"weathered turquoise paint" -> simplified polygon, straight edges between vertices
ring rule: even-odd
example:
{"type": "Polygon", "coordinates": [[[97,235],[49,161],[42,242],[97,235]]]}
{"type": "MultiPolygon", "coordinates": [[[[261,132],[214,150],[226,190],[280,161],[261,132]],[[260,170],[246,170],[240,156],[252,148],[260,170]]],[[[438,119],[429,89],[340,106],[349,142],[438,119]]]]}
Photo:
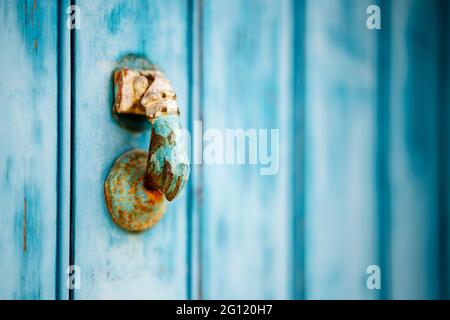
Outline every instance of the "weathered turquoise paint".
{"type": "Polygon", "coordinates": [[[164,193],[167,200],[171,201],[181,193],[189,177],[189,162],[187,153],[187,149],[189,141],[187,141],[188,135],[181,129],[180,116],[173,114],[163,114],[151,121],[151,132],[147,170],[147,185],[152,189],[159,190],[164,193]]]}
{"type": "Polygon", "coordinates": [[[54,299],[56,295],[57,245],[57,62],[57,4],[53,1],[36,1],[0,1],[0,20],[2,24],[0,35],[0,207],[0,299],[54,299]]]}
{"type": "MultiPolygon", "coordinates": [[[[151,230],[138,234],[131,234],[117,227],[108,214],[103,194],[103,182],[116,158],[128,150],[138,148],[146,150],[150,139],[150,130],[139,133],[129,131],[119,126],[112,115],[111,108],[113,101],[112,74],[116,62],[128,53],[142,54],[148,57],[165,72],[177,93],[181,114],[187,114],[188,64],[188,50],[187,46],[188,28],[187,21],[188,3],[184,1],[91,1],[76,1],[82,12],[81,29],[75,32],[75,94],[73,119],[74,167],[73,211],[74,217],[74,263],[82,269],[81,289],[74,291],[74,299],[103,298],[184,298],[187,294],[186,198],[184,192],[169,205],[163,219],[151,230]]],[[[185,118],[181,118],[185,127],[185,118]]]]}
{"type": "Polygon", "coordinates": [[[149,153],[136,149],[128,152],[119,157],[109,172],[105,182],[105,199],[109,211],[114,221],[120,226],[130,231],[142,231],[155,225],[161,218],[166,210],[165,199],[171,201],[180,194],[189,176],[189,164],[187,156],[187,142],[182,135],[179,115],[164,114],[151,121],[151,131],[149,153]]]}
{"type": "Polygon", "coordinates": [[[378,231],[377,218],[376,169],[376,152],[377,78],[377,40],[377,31],[369,31],[366,26],[366,8],[372,1],[311,0],[306,2],[305,85],[305,165],[304,170],[305,214],[305,298],[310,299],[373,299],[379,297],[380,291],[366,289],[366,270],[369,265],[380,265],[377,249],[378,231]]]}
{"type": "Polygon", "coordinates": [[[392,18],[387,25],[391,38],[390,98],[389,102],[390,118],[390,142],[389,171],[391,196],[391,235],[391,260],[390,264],[392,299],[433,299],[439,297],[439,279],[445,276],[439,274],[438,264],[440,258],[438,224],[438,182],[439,176],[438,165],[438,134],[440,111],[439,74],[441,70],[439,55],[440,41],[449,40],[440,36],[439,21],[439,1],[424,2],[415,0],[407,1],[395,0],[391,4],[392,18]]]}
{"type": "Polygon", "coordinates": [[[446,160],[445,142],[438,148],[439,141],[447,141],[446,128],[449,120],[440,120],[445,114],[448,103],[445,92],[448,79],[443,70],[448,52],[445,22],[449,22],[442,12],[444,2],[402,1],[382,1],[382,30],[372,31],[365,29],[365,18],[362,14],[369,3],[358,1],[307,1],[306,51],[306,135],[305,200],[306,208],[305,285],[307,298],[387,298],[400,299],[445,297],[445,280],[448,276],[447,227],[437,227],[448,222],[448,209],[442,204],[448,179],[439,164],[446,160]],[[365,269],[370,263],[381,266],[382,287],[380,291],[370,291],[365,286],[366,278],[365,269]]]}
{"type": "MultiPolygon", "coordinates": [[[[209,299],[220,298],[289,298],[291,291],[291,268],[292,245],[291,223],[292,219],[291,200],[293,196],[289,183],[292,172],[290,115],[291,109],[291,1],[279,1],[233,0],[229,1],[204,1],[202,15],[202,63],[201,102],[204,131],[210,128],[222,130],[231,128],[254,129],[280,129],[280,170],[275,176],[261,176],[258,165],[203,165],[202,171],[201,250],[200,297],[209,299]]],[[[209,144],[205,141],[204,148],[209,144]]]]}
{"type": "MultiPolygon", "coordinates": [[[[382,30],[370,31],[366,27],[368,1],[354,0],[231,0],[153,0],[75,1],[82,11],[81,29],[72,32],[72,55],[69,32],[65,25],[67,1],[1,1],[0,19],[5,27],[0,34],[0,112],[0,298],[67,298],[66,267],[74,263],[81,269],[81,289],[71,292],[74,299],[103,298],[425,298],[450,297],[449,164],[449,4],[444,1],[376,1],[382,8],[382,30]],[[116,158],[132,148],[148,149],[151,125],[130,127],[118,122],[111,112],[113,100],[112,73],[121,57],[130,53],[143,54],[163,69],[177,91],[183,128],[193,129],[193,120],[203,120],[204,129],[253,128],[280,128],[280,170],[276,176],[260,176],[258,166],[194,165],[186,191],[168,205],[165,217],[150,231],[133,235],[117,227],[109,216],[103,193],[103,182],[116,158]],[[366,268],[373,263],[381,266],[382,291],[366,289],[366,268]]],[[[177,127],[175,118],[162,120],[160,129],[177,127]]],[[[172,153],[161,149],[154,160],[172,159],[172,153]]]]}
{"type": "Polygon", "coordinates": [[[71,63],[70,34],[71,30],[67,28],[64,19],[67,15],[66,10],[70,2],[69,0],[62,0],[58,2],[58,61],[58,131],[58,186],[57,190],[58,204],[58,226],[57,239],[58,243],[57,260],[58,266],[56,271],[57,283],[57,299],[67,300],[69,297],[69,292],[67,286],[67,270],[70,259],[70,238],[71,184],[71,78],[71,63]]]}
{"type": "Polygon", "coordinates": [[[166,210],[164,194],[156,190],[151,191],[146,189],[144,185],[145,170],[147,165],[147,152],[137,149],[125,153],[119,157],[109,172],[105,182],[105,199],[109,211],[114,221],[120,226],[130,231],[142,231],[155,225],[162,217],[166,210]]]}

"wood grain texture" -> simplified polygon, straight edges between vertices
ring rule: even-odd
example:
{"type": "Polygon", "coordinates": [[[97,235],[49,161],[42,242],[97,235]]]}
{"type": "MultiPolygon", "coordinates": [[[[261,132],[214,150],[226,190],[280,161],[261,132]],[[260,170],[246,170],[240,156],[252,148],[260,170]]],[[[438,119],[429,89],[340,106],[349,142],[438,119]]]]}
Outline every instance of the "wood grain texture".
{"type": "Polygon", "coordinates": [[[1,76],[0,91],[0,209],[0,299],[54,299],[56,294],[55,275],[56,270],[57,192],[57,75],[56,60],[57,36],[56,32],[57,14],[57,6],[55,1],[0,1],[0,20],[2,24],[0,35],[0,72],[1,76]]]}
{"type": "Polygon", "coordinates": [[[134,134],[120,127],[113,118],[111,112],[113,101],[111,77],[115,62],[127,53],[144,54],[163,70],[172,83],[177,94],[183,121],[187,119],[187,70],[188,54],[187,31],[187,1],[128,1],[122,0],[103,2],[86,0],[76,2],[82,13],[81,29],[75,32],[75,57],[76,71],[75,75],[74,152],[74,175],[75,179],[73,204],[74,224],[74,261],[81,269],[81,289],[74,292],[74,299],[111,298],[186,298],[186,253],[186,200],[185,193],[169,204],[165,217],[151,230],[137,234],[128,233],[115,225],[108,213],[103,194],[103,183],[115,159],[126,151],[135,148],[148,149],[150,131],[134,134]]]}
{"type": "Polygon", "coordinates": [[[404,1],[398,0],[392,2],[391,39],[391,54],[392,68],[390,74],[391,79],[390,114],[391,121],[390,146],[391,152],[390,161],[391,205],[391,273],[392,299],[431,299],[439,297],[438,283],[440,275],[438,273],[439,250],[438,217],[438,165],[439,75],[439,41],[446,41],[439,36],[439,1],[404,1]]]}
{"type": "MultiPolygon", "coordinates": [[[[290,115],[291,107],[291,1],[278,1],[233,0],[229,1],[204,1],[202,37],[203,55],[202,89],[204,130],[215,129],[225,135],[225,129],[280,129],[279,172],[274,175],[260,176],[260,166],[248,164],[243,165],[203,164],[203,170],[202,247],[201,297],[208,299],[247,298],[288,298],[291,291],[291,202],[292,194],[288,183],[292,172],[290,160],[291,152],[290,140],[291,134],[290,115]]],[[[208,142],[204,142],[204,149],[208,147],[208,142]]]]}
{"type": "Polygon", "coordinates": [[[443,0],[227,0],[146,0],[74,1],[81,11],[81,29],[71,33],[66,27],[66,9],[70,1],[20,0],[0,2],[0,76],[0,264],[0,299],[67,299],[66,270],[71,261],[81,269],[81,289],[72,291],[74,299],[246,298],[429,299],[450,297],[450,220],[449,203],[450,98],[449,60],[450,4],[443,0]],[[259,165],[193,164],[190,181],[180,197],[169,203],[166,215],[153,229],[136,235],[116,227],[107,210],[102,185],[116,158],[132,148],[148,149],[150,130],[135,134],[119,126],[111,113],[113,101],[112,72],[117,61],[128,53],[144,54],[163,69],[177,93],[183,124],[195,137],[194,120],[203,120],[203,130],[212,129],[280,129],[280,171],[272,176],[262,176],[259,165]],[[374,2],[382,6],[382,30],[373,31],[366,29],[367,7],[374,2]],[[366,289],[368,265],[381,265],[382,291],[366,289]]]}
{"type": "Polygon", "coordinates": [[[368,30],[366,24],[366,9],[371,1],[310,0],[306,4],[306,59],[305,120],[306,124],[305,145],[305,276],[306,299],[372,299],[378,297],[379,291],[366,289],[367,266],[380,263],[377,252],[376,159],[377,55],[377,31],[368,30]]]}

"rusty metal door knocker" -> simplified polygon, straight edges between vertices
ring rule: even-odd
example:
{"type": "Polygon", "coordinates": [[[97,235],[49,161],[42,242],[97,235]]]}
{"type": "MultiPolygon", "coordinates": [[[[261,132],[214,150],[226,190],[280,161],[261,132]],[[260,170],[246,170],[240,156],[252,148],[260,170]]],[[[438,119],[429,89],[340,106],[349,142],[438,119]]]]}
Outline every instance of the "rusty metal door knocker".
{"type": "Polygon", "coordinates": [[[115,223],[130,231],[140,231],[151,227],[160,220],[165,211],[165,199],[171,201],[181,192],[189,176],[190,172],[186,146],[181,137],[180,113],[176,99],[176,95],[169,81],[161,71],[144,58],[131,55],[121,60],[117,65],[113,75],[114,87],[114,97],[113,114],[118,115],[132,115],[145,118],[150,122],[151,132],[148,154],[145,150],[135,149],[127,152],[118,158],[107,176],[104,187],[106,203],[109,211],[115,223]]]}

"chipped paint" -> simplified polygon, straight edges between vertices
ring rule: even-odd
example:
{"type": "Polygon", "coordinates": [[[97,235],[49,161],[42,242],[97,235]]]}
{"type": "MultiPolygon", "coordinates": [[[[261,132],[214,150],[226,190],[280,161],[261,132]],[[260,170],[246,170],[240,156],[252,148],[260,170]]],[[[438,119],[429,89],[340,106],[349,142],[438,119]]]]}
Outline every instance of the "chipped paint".
{"type": "Polygon", "coordinates": [[[122,114],[145,115],[151,120],[163,114],[179,114],[176,98],[176,93],[174,92],[170,83],[163,73],[157,70],[135,70],[127,68],[122,68],[114,72],[114,81],[115,101],[113,109],[116,113],[122,114]]]}
{"type": "Polygon", "coordinates": [[[143,57],[131,54],[124,57],[116,64],[114,74],[113,72],[114,92],[115,99],[113,109],[114,113],[121,114],[128,114],[146,116],[145,108],[141,104],[141,99],[154,79],[150,72],[155,69],[148,60],[143,57]]]}
{"type": "Polygon", "coordinates": [[[119,70],[114,73],[114,81],[115,97],[114,112],[121,114],[145,115],[145,109],[141,106],[140,100],[148,87],[150,79],[147,79],[141,72],[125,68],[119,70]]]}
{"type": "Polygon", "coordinates": [[[171,201],[180,193],[186,183],[190,172],[186,148],[184,144],[179,143],[182,138],[180,135],[182,131],[178,115],[162,115],[155,119],[152,125],[151,139],[149,149],[149,154],[145,182],[146,188],[159,190],[165,194],[167,200],[171,201]]]}
{"type": "Polygon", "coordinates": [[[7,80],[3,78],[0,87],[2,106],[15,106],[0,117],[0,135],[5,138],[0,139],[0,166],[1,186],[0,201],[2,205],[0,243],[0,299],[54,299],[59,291],[66,294],[65,278],[60,282],[61,286],[57,288],[57,278],[54,271],[58,264],[57,243],[60,229],[64,234],[66,230],[55,227],[58,220],[57,201],[60,195],[57,191],[58,171],[58,138],[56,105],[58,90],[58,1],[38,1],[33,22],[30,17],[33,10],[33,1],[27,0],[28,12],[24,12],[24,1],[0,1],[0,20],[5,29],[0,34],[0,67],[4,76],[10,75],[7,80]],[[38,49],[34,49],[34,39],[38,41],[38,49]]]}
{"type": "Polygon", "coordinates": [[[153,81],[150,84],[147,90],[141,100],[141,105],[144,107],[147,117],[151,120],[155,119],[159,116],[167,114],[175,114],[179,115],[179,111],[178,106],[176,100],[176,94],[173,89],[170,82],[162,72],[157,70],[155,71],[149,69],[148,74],[153,81]]]}
{"type": "Polygon", "coordinates": [[[182,190],[189,176],[190,169],[185,145],[182,141],[181,133],[180,114],[176,100],[176,94],[166,76],[143,57],[128,55],[117,64],[113,77],[115,101],[113,107],[113,112],[117,115],[145,116],[151,124],[151,135],[148,155],[144,151],[135,150],[128,152],[118,159],[109,174],[105,184],[105,196],[108,208],[113,219],[117,224],[131,231],[143,230],[152,226],[160,219],[164,211],[164,197],[171,202],[182,190]]]}

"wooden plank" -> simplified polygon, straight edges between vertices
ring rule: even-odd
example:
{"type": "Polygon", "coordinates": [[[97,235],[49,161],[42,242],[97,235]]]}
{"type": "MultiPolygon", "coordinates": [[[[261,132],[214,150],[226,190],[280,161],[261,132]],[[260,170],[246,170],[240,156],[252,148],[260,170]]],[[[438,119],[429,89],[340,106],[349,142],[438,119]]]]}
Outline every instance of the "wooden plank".
{"type": "Polygon", "coordinates": [[[71,146],[71,61],[70,36],[71,30],[67,28],[66,19],[68,18],[67,9],[70,4],[70,0],[60,0],[58,8],[58,78],[58,164],[58,186],[57,190],[58,196],[58,229],[57,233],[58,249],[58,266],[56,271],[57,283],[57,299],[66,300],[69,298],[69,290],[67,286],[67,280],[68,276],[67,272],[70,261],[70,197],[71,193],[70,188],[71,183],[70,174],[71,158],[70,156],[71,146]]]}
{"type": "Polygon", "coordinates": [[[148,148],[150,131],[135,135],[120,127],[111,116],[113,97],[111,77],[115,62],[128,53],[144,54],[164,70],[176,90],[184,121],[187,117],[188,64],[187,21],[187,1],[128,1],[121,0],[102,2],[87,1],[76,1],[82,13],[81,28],[75,32],[75,112],[73,121],[74,127],[74,159],[73,178],[75,182],[73,203],[74,227],[74,263],[81,268],[81,289],[74,291],[74,299],[115,298],[186,298],[187,253],[186,246],[186,193],[169,204],[165,217],[151,230],[135,235],[122,230],[114,224],[107,210],[103,193],[103,185],[105,178],[116,158],[131,148],[148,148]]]}
{"type": "Polygon", "coordinates": [[[57,198],[57,52],[57,4],[53,1],[28,1],[0,1],[0,20],[2,24],[0,35],[0,72],[1,76],[0,93],[1,100],[0,133],[0,204],[1,208],[0,221],[0,299],[54,299],[56,291],[55,277],[56,265],[57,198]]]}
{"type": "Polygon", "coordinates": [[[439,10],[437,1],[422,2],[417,0],[405,1],[392,1],[391,52],[390,140],[391,238],[391,277],[392,299],[432,299],[438,297],[438,188],[438,112],[439,104],[438,95],[439,53],[440,30],[437,23],[439,10]]]}
{"type": "Polygon", "coordinates": [[[366,285],[368,266],[380,264],[377,248],[377,239],[376,155],[377,61],[377,30],[367,30],[366,21],[367,17],[366,10],[371,1],[311,0],[306,3],[306,89],[305,116],[306,126],[305,149],[305,247],[306,299],[376,299],[381,292],[377,290],[369,290],[366,285]]]}
{"type": "MultiPolygon", "coordinates": [[[[248,159],[243,165],[209,164],[204,158],[203,169],[202,248],[201,297],[209,299],[220,298],[288,298],[291,293],[291,222],[292,217],[291,204],[292,194],[289,183],[292,172],[290,161],[291,153],[290,143],[291,135],[290,109],[291,105],[291,1],[263,1],[233,0],[229,1],[203,1],[203,85],[202,89],[203,107],[203,128],[206,139],[206,130],[213,129],[225,138],[225,129],[268,129],[268,136],[270,140],[270,129],[279,129],[279,164],[279,171],[272,175],[261,175],[261,165],[250,165],[248,159]]],[[[205,154],[212,141],[205,141],[203,146],[205,154]]],[[[260,139],[258,148],[262,148],[260,139]]]]}

